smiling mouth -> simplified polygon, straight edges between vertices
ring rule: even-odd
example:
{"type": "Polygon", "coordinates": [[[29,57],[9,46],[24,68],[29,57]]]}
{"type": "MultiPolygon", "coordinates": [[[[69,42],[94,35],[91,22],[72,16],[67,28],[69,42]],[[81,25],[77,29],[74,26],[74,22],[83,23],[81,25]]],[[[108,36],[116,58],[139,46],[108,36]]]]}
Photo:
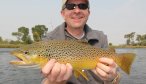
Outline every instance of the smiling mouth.
{"type": "Polygon", "coordinates": [[[81,22],[82,18],[72,18],[73,21],[79,23],[77,22],[81,22]]]}
{"type": "Polygon", "coordinates": [[[84,17],[80,16],[74,16],[70,18],[74,19],[82,19],[84,17]]]}

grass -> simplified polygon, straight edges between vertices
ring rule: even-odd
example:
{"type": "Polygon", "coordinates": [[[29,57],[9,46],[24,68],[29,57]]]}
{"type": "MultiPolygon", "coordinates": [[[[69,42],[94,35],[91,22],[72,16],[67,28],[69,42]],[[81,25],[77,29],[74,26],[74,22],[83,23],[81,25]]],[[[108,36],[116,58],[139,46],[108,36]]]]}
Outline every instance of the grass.
{"type": "Polygon", "coordinates": [[[21,45],[22,44],[0,44],[0,48],[19,48],[21,45]]]}
{"type": "MultiPolygon", "coordinates": [[[[0,48],[19,48],[21,46],[26,44],[0,44],[0,48]]],[[[146,48],[146,46],[136,46],[124,45],[113,46],[115,45],[111,46],[108,47],[118,48],[146,48]]]]}
{"type": "Polygon", "coordinates": [[[137,46],[125,45],[120,45],[116,46],[111,46],[109,47],[120,48],[146,48],[146,46],[137,46]]]}

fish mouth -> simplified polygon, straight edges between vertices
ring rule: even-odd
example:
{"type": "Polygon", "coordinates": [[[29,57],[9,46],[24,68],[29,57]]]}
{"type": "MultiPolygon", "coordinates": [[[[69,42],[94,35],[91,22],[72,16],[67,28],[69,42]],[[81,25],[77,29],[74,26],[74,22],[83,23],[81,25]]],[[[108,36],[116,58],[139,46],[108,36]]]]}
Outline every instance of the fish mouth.
{"type": "Polygon", "coordinates": [[[10,64],[18,66],[21,66],[32,65],[31,61],[29,61],[29,60],[24,54],[14,51],[9,52],[18,59],[16,60],[14,60],[10,61],[10,64]]]}

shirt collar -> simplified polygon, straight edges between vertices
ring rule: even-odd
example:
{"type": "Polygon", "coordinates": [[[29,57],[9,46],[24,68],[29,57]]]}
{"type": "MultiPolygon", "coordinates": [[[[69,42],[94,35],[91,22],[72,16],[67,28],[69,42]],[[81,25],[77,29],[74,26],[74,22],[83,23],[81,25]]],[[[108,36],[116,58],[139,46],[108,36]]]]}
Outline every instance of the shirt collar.
{"type": "MultiPolygon", "coordinates": [[[[100,36],[101,35],[97,34],[97,30],[93,30],[86,24],[85,24],[84,28],[85,34],[85,36],[88,42],[90,40],[95,40],[93,39],[98,40],[100,36]]],[[[66,24],[65,22],[63,23],[56,28],[57,29],[57,33],[56,34],[58,35],[58,39],[65,39],[65,34],[66,36],[65,32],[66,24]]]]}

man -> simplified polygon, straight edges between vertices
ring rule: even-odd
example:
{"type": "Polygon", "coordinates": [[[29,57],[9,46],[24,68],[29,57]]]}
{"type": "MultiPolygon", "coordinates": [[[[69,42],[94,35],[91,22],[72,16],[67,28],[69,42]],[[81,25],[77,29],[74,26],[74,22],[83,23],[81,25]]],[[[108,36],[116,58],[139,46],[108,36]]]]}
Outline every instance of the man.
{"type": "MultiPolygon", "coordinates": [[[[108,44],[106,35],[103,34],[103,32],[95,30],[92,30],[86,23],[90,14],[89,5],[89,1],[87,0],[63,0],[63,4],[61,12],[61,14],[63,17],[65,21],[65,22],[56,28],[56,29],[49,33],[48,34],[46,38],[43,40],[61,39],[66,40],[73,39],[78,40],[82,40],[89,41],[87,42],[95,47],[106,48],[107,48],[108,44]]],[[[89,79],[89,80],[84,79],[81,75],[79,78],[75,78],[73,74],[73,69],[71,65],[72,64],[66,63],[68,64],[62,64],[58,63],[55,59],[51,59],[44,67],[42,70],[42,72],[45,78],[44,79],[42,82],[42,84],[114,84],[118,84],[119,80],[119,76],[117,72],[117,66],[115,62],[111,59],[107,58],[100,58],[100,62],[97,65],[93,70],[85,70],[85,72],[87,75],[89,79]]]]}

